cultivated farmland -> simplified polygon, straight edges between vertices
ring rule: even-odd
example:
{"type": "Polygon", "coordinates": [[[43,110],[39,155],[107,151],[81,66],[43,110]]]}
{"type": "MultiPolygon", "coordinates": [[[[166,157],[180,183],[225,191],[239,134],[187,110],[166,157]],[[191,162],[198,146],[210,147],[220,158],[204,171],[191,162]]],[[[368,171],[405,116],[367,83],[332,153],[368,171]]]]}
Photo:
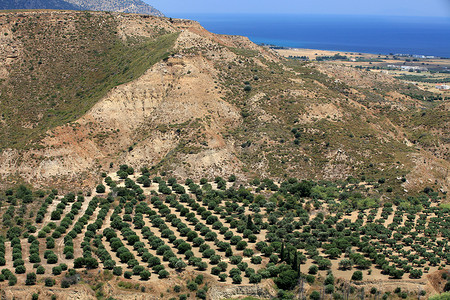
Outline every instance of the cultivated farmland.
{"type": "MultiPolygon", "coordinates": [[[[92,274],[105,274],[116,281],[119,288],[126,290],[141,285],[161,284],[169,287],[166,292],[175,297],[189,296],[206,299],[210,286],[244,286],[263,287],[273,279],[282,297],[289,298],[292,293],[314,296],[314,291],[339,297],[358,297],[363,293],[374,296],[395,292],[399,297],[423,294],[445,288],[445,280],[435,281],[432,290],[426,278],[434,274],[444,274],[450,261],[449,228],[449,209],[431,189],[425,190],[420,196],[382,202],[365,196],[365,192],[373,185],[350,178],[340,182],[325,182],[301,181],[291,178],[281,183],[256,179],[248,186],[242,185],[235,176],[225,179],[218,177],[211,181],[203,178],[198,182],[188,179],[180,181],[173,177],[151,176],[149,169],[143,168],[139,172],[123,164],[118,171],[103,175],[103,181],[89,194],[73,192],[60,196],[56,190],[41,193],[37,196],[25,187],[6,191],[5,196],[10,205],[3,213],[3,225],[9,227],[0,241],[0,263],[3,267],[0,278],[4,285],[57,285],[64,289],[92,281],[92,274]],[[34,215],[25,204],[32,198],[41,199],[34,215]],[[179,284],[170,287],[170,282],[178,279],[179,284]]],[[[99,295],[103,297],[103,288],[97,286],[99,295]]]]}

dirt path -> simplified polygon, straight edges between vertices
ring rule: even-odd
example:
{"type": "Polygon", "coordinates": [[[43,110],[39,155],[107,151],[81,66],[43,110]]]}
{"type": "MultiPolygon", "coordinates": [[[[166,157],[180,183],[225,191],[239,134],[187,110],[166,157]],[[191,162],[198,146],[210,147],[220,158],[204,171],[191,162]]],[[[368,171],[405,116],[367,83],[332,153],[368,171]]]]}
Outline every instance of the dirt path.
{"type": "Polygon", "coordinates": [[[53,200],[52,204],[49,205],[43,219],[42,223],[38,223],[36,224],[37,230],[36,232],[38,232],[50,222],[54,222],[51,219],[51,215],[52,211],[54,211],[59,203],[61,202],[61,198],[57,196],[53,200]]]}
{"type": "Polygon", "coordinates": [[[12,256],[12,249],[11,244],[9,241],[5,241],[5,258],[6,262],[5,266],[2,266],[2,268],[8,269],[14,272],[12,256]]]}
{"type": "MultiPolygon", "coordinates": [[[[26,273],[32,272],[33,268],[33,263],[30,263],[29,260],[29,249],[30,245],[25,238],[21,240],[22,254],[22,258],[25,263],[26,273]]],[[[42,260],[41,263],[43,262],[42,260]]]]}

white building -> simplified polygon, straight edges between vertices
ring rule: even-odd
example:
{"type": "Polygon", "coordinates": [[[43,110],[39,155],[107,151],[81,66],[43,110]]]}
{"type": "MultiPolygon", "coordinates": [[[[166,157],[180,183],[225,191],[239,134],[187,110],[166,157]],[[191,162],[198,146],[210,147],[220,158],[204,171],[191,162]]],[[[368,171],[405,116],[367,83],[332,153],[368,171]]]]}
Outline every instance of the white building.
{"type": "Polygon", "coordinates": [[[443,90],[450,90],[450,86],[448,85],[438,84],[440,85],[436,85],[436,89],[443,90]]]}

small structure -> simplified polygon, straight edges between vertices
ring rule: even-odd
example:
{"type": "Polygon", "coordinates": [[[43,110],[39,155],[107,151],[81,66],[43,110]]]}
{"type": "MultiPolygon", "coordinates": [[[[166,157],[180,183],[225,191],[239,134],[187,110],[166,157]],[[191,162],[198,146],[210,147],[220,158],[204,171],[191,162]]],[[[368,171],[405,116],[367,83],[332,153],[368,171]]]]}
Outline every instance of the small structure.
{"type": "Polygon", "coordinates": [[[390,64],[386,66],[391,69],[399,69],[403,71],[428,71],[428,69],[424,67],[414,66],[400,65],[396,65],[390,64]]]}
{"type": "Polygon", "coordinates": [[[439,84],[435,86],[437,88],[435,89],[444,90],[450,90],[450,85],[439,84]]]}
{"type": "Polygon", "coordinates": [[[400,69],[404,71],[419,71],[417,70],[423,71],[427,71],[427,68],[415,66],[400,66],[400,69]]]}

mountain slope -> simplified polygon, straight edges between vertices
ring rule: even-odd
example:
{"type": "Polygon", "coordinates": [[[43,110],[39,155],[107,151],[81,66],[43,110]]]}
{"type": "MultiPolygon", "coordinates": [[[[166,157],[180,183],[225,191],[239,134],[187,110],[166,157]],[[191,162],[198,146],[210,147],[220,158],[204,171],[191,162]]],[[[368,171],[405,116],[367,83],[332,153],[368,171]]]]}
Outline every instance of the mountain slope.
{"type": "Polygon", "coordinates": [[[14,23],[2,38],[7,46],[4,50],[5,65],[11,63],[14,67],[4,69],[6,80],[0,86],[3,94],[1,106],[4,118],[9,122],[0,128],[0,135],[4,142],[2,146],[25,146],[53,126],[76,120],[101,98],[114,86],[138,77],[153,63],[163,57],[170,48],[170,43],[165,42],[171,31],[148,29],[148,37],[139,41],[124,41],[117,34],[119,24],[116,19],[108,14],[100,13],[63,13],[53,12],[40,14],[30,13],[26,17],[21,15],[14,19],[14,23]],[[27,26],[22,25],[21,20],[38,21],[27,26]],[[28,39],[14,39],[12,35],[33,37],[28,39]],[[23,57],[26,61],[21,64],[16,63],[18,57],[23,57]],[[80,41],[90,41],[81,45],[80,41]],[[66,16],[70,16],[71,20],[66,20],[66,16]],[[66,27],[68,21],[71,26],[66,27]],[[52,30],[46,30],[50,26],[52,30]]]}
{"type": "Polygon", "coordinates": [[[77,5],[61,0],[3,0],[0,4],[0,10],[24,9],[51,9],[72,10],[81,10],[81,7],[77,5]]]}
{"type": "Polygon", "coordinates": [[[104,11],[111,11],[127,13],[133,13],[146,14],[158,16],[163,16],[162,13],[151,6],[140,0],[64,0],[69,3],[83,8],[83,10],[104,11]]]}
{"type": "Polygon", "coordinates": [[[0,10],[25,9],[49,9],[72,10],[81,10],[104,11],[111,11],[127,13],[132,13],[145,14],[159,16],[164,16],[160,11],[140,0],[5,0],[0,2],[0,10]]]}
{"type": "Polygon", "coordinates": [[[248,180],[255,178],[283,179],[290,176],[320,180],[338,180],[353,176],[374,183],[373,195],[397,195],[431,186],[435,190],[449,188],[448,104],[444,102],[428,103],[409,98],[408,93],[422,93],[416,88],[381,74],[323,63],[303,63],[284,60],[244,38],[215,35],[206,31],[197,22],[105,13],[40,12],[37,19],[35,13],[5,14],[1,37],[7,46],[3,57],[11,57],[0,65],[2,77],[1,128],[0,181],[5,185],[22,181],[43,185],[72,183],[81,186],[93,185],[100,171],[108,171],[111,165],[126,163],[137,169],[147,165],[153,174],[164,172],[184,178],[227,176],[234,173],[248,180]],[[141,54],[129,61],[133,49],[145,49],[145,43],[153,41],[162,46],[164,36],[174,41],[161,48],[171,55],[141,54]],[[66,44],[70,55],[60,57],[51,50],[57,43],[66,44]],[[68,32],[52,35],[60,21],[68,32]],[[102,35],[115,42],[111,44],[102,42],[102,35]],[[419,132],[434,128],[425,137],[419,132]],[[52,28],[46,31],[31,24],[52,28]]]}

